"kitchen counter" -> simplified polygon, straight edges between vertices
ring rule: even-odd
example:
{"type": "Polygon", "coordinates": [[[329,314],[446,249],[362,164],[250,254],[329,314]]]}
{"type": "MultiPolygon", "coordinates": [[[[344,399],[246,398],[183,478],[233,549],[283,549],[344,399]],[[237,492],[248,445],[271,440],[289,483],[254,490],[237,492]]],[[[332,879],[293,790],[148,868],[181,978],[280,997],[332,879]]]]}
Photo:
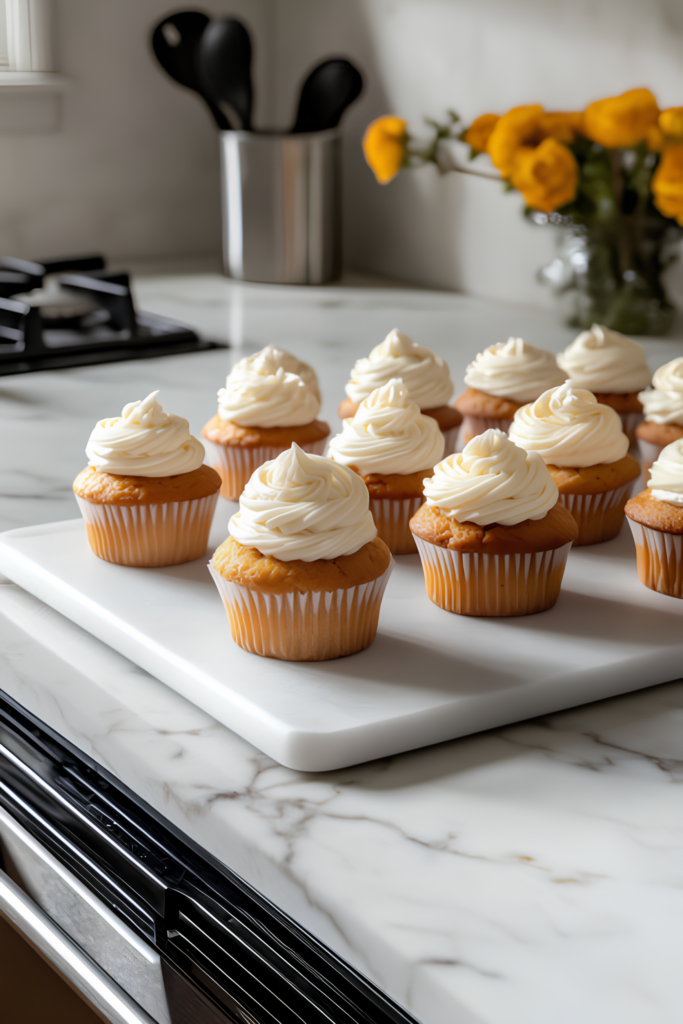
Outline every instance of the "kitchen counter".
{"type": "MultiPolygon", "coordinates": [[[[683,683],[674,683],[420,751],[322,775],[307,775],[284,769],[125,659],[6,581],[0,587],[0,687],[109,770],[198,845],[223,861],[406,1006],[424,1024],[575,1024],[580,1020],[614,1024],[671,1024],[682,1021],[679,951],[683,938],[683,813],[678,785],[683,781],[683,683]]],[[[270,288],[233,284],[212,273],[137,278],[138,305],[186,321],[211,338],[232,340],[233,350],[0,379],[0,529],[77,516],[70,483],[85,463],[83,450],[94,421],[159,387],[164,406],[188,417],[195,434],[214,411],[214,395],[235,357],[269,342],[281,343],[318,368],[325,398],[323,416],[337,426],[336,410],[351,363],[397,326],[448,358],[456,382],[477,350],[512,333],[556,351],[573,337],[550,313],[444,293],[376,288],[270,288]]],[[[647,342],[652,368],[683,352],[683,342],[671,339],[647,342]]]]}

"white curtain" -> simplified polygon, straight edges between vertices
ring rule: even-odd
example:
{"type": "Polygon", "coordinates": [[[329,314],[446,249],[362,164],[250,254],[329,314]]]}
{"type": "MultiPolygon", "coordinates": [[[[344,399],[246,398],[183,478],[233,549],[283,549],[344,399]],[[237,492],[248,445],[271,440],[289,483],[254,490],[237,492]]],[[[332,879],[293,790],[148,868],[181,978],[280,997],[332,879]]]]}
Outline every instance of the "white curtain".
{"type": "Polygon", "coordinates": [[[7,50],[9,71],[36,71],[47,72],[52,70],[51,57],[51,30],[50,23],[51,5],[50,0],[4,0],[7,34],[7,50]]]}

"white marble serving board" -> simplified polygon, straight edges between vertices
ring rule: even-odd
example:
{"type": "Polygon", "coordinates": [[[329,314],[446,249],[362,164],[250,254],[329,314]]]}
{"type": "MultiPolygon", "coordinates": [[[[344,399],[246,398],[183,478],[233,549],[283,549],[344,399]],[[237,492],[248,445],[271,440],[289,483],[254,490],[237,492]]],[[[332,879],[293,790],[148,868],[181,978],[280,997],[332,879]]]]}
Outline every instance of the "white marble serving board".
{"type": "MultiPolygon", "coordinates": [[[[427,600],[418,556],[399,557],[384,598],[377,640],[368,650],[351,657],[320,663],[287,663],[247,654],[232,641],[225,611],[203,560],[164,569],[134,569],[104,563],[90,552],[81,519],[19,529],[0,535],[0,572],[102,640],[287,767],[305,771],[325,771],[378,758],[678,678],[683,664],[683,602],[648,591],[637,580],[634,548],[627,526],[616,541],[570,552],[562,593],[556,607],[542,614],[510,619],[474,619],[443,612],[427,600]]],[[[224,502],[215,523],[226,524],[228,505],[224,502]]],[[[223,537],[216,524],[211,539],[214,548],[223,537]]]]}

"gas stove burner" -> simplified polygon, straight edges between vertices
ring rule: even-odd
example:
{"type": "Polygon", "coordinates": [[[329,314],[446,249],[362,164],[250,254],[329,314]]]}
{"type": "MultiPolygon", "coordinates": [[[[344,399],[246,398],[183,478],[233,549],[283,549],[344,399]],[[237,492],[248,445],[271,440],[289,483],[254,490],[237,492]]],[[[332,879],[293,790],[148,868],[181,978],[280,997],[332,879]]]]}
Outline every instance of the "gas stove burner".
{"type": "Polygon", "coordinates": [[[8,257],[0,259],[0,375],[61,368],[208,350],[229,346],[200,339],[187,325],[153,314],[136,311],[131,293],[128,273],[109,272],[102,256],[87,256],[38,262],[8,257]]]}

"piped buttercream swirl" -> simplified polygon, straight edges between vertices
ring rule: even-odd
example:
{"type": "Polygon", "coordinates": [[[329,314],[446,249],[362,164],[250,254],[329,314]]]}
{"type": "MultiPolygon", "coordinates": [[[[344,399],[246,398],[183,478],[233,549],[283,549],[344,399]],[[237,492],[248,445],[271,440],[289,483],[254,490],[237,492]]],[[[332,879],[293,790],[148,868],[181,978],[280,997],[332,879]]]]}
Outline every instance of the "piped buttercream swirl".
{"type": "Polygon", "coordinates": [[[565,375],[558,367],[555,357],[552,353],[534,347],[520,338],[510,337],[507,342],[492,345],[477,355],[475,359],[467,368],[464,380],[468,386],[494,396],[507,398],[517,402],[527,402],[535,400],[544,391],[565,381],[565,375]]]}
{"type": "Polygon", "coordinates": [[[86,449],[90,464],[101,471],[117,475],[157,478],[192,472],[204,463],[205,451],[201,442],[190,434],[188,421],[176,415],[166,413],[157,400],[158,391],[154,391],[143,400],[129,403],[123,408],[121,416],[99,421],[91,433],[86,449]]]}
{"type": "Polygon", "coordinates": [[[233,367],[228,378],[233,380],[246,376],[253,371],[260,373],[266,372],[273,374],[280,368],[297,375],[310,387],[319,399],[321,398],[319,383],[316,373],[310,365],[300,360],[289,352],[276,346],[268,345],[258,352],[240,359],[233,367]]]}
{"type": "Polygon", "coordinates": [[[557,358],[557,363],[574,385],[599,393],[612,393],[625,394],[637,392],[649,385],[651,373],[647,364],[645,350],[640,344],[619,333],[594,323],[590,330],[582,332],[557,358]]]}
{"type": "Polygon", "coordinates": [[[662,424],[673,424],[683,426],[683,357],[678,357],[658,369],[653,376],[652,383],[653,387],[639,393],[638,397],[643,406],[645,419],[652,422],[662,424]]]}
{"type": "Polygon", "coordinates": [[[320,401],[315,392],[296,374],[288,372],[282,367],[274,368],[268,359],[263,359],[249,368],[245,368],[238,377],[228,376],[225,388],[218,391],[218,414],[221,419],[243,426],[261,428],[298,426],[315,422],[320,410],[320,401]]]}
{"type": "Polygon", "coordinates": [[[509,433],[510,439],[525,450],[537,452],[548,465],[577,468],[615,462],[626,456],[630,442],[623,431],[621,418],[613,409],[599,403],[591,392],[567,382],[560,387],[548,390],[534,402],[521,407],[515,414],[509,433]]]}
{"type": "Polygon", "coordinates": [[[394,328],[387,336],[382,343],[374,348],[367,358],[358,359],[351,372],[351,378],[345,388],[347,396],[357,404],[368,398],[373,391],[395,378],[401,378],[408,389],[412,400],[417,403],[420,409],[430,409],[442,406],[449,402],[454,391],[447,364],[432,351],[414,342],[406,335],[394,328]]]}
{"type": "Polygon", "coordinates": [[[652,496],[657,499],[679,507],[683,507],[683,439],[678,439],[664,448],[650,470],[648,485],[651,489],[652,496]]]}
{"type": "Polygon", "coordinates": [[[325,457],[306,453],[294,443],[289,449],[257,469],[248,482],[240,498],[240,509],[229,521],[229,532],[236,541],[245,546],[257,548],[263,555],[271,555],[283,561],[332,559],[353,553],[375,538],[377,531],[369,506],[369,494],[363,479],[352,470],[325,457]]]}
{"type": "Polygon", "coordinates": [[[337,462],[354,467],[363,475],[371,473],[404,475],[431,468],[442,458],[445,444],[444,437],[435,419],[420,413],[419,406],[410,399],[408,389],[402,381],[395,379],[374,391],[360,405],[354,417],[344,421],[342,432],[331,439],[328,454],[337,462]]]}
{"type": "Polygon", "coordinates": [[[534,452],[526,452],[511,442],[505,433],[496,429],[490,429],[472,439],[461,452],[451,455],[436,466],[434,476],[424,480],[424,492],[428,505],[438,507],[442,514],[455,519],[458,523],[470,522],[484,526],[496,523],[503,526],[512,526],[524,521],[542,519],[557,502],[559,492],[541,457],[534,452]]]}

